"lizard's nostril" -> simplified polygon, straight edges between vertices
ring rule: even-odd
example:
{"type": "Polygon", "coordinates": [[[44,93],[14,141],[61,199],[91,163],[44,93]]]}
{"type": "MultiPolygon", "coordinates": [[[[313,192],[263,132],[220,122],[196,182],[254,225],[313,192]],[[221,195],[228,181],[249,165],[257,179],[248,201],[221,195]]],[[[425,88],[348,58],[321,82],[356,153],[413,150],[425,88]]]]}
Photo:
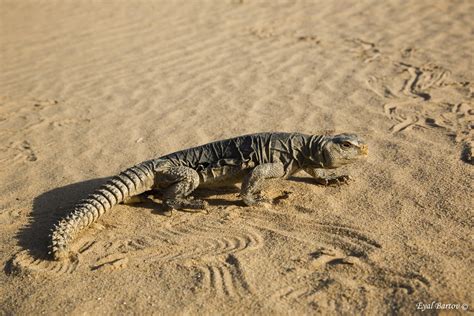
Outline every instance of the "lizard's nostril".
{"type": "Polygon", "coordinates": [[[362,154],[367,156],[368,154],[368,146],[366,145],[362,145],[360,150],[362,154]]]}

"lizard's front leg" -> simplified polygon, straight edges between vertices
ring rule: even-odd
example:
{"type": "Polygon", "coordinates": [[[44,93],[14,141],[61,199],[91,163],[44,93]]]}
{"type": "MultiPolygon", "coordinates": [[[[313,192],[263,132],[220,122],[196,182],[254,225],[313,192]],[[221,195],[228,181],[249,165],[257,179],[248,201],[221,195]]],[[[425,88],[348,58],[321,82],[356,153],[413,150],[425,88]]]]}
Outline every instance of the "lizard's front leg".
{"type": "Polygon", "coordinates": [[[352,178],[348,175],[344,175],[338,176],[333,174],[328,176],[329,175],[326,175],[324,170],[317,168],[304,168],[304,171],[313,177],[313,178],[318,184],[327,185],[334,185],[347,184],[352,178]]]}
{"type": "Polygon", "coordinates": [[[266,201],[260,197],[256,197],[256,192],[259,191],[265,179],[275,178],[279,178],[285,175],[284,167],[282,163],[266,163],[257,166],[254,168],[244,177],[241,190],[241,197],[245,204],[249,206],[253,205],[260,202],[266,201]]]}

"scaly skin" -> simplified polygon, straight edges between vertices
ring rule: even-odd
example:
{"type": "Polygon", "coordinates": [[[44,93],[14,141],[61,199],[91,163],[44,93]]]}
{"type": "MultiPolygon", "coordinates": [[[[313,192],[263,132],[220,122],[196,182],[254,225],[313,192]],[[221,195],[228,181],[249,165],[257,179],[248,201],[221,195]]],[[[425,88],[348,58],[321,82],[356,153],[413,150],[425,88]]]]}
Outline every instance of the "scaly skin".
{"type": "Polygon", "coordinates": [[[163,195],[163,203],[171,209],[203,209],[207,207],[207,202],[199,200],[190,199],[189,195],[199,186],[219,186],[225,184],[242,182],[241,197],[246,205],[255,205],[267,201],[257,194],[266,178],[287,178],[302,169],[315,178],[317,182],[325,184],[346,182],[349,176],[324,177],[320,171],[324,169],[333,169],[359,160],[366,157],[368,152],[366,143],[356,135],[346,134],[331,136],[308,135],[296,133],[258,133],[219,141],[180,151],[152,160],[143,162],[120,173],[75,206],[72,212],[53,227],[51,238],[51,252],[54,259],[59,260],[69,257],[71,244],[78,233],[95,222],[115,205],[128,200],[147,191],[154,190],[161,191],[163,195]]]}
{"type": "Polygon", "coordinates": [[[115,205],[124,201],[129,197],[140,194],[150,189],[153,185],[154,180],[153,165],[151,162],[145,162],[126,170],[114,177],[101,187],[85,199],[76,204],[73,211],[54,226],[51,237],[52,241],[51,246],[52,253],[55,260],[66,258],[69,254],[69,245],[78,233],[95,222],[104,214],[115,205]]]}

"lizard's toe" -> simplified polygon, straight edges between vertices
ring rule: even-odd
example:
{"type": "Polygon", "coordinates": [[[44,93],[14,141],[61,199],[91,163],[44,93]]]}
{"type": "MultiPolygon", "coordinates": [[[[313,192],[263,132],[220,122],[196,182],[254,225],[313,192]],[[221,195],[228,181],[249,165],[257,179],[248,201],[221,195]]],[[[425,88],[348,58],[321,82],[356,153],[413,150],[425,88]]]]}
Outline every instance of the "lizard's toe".
{"type": "Polygon", "coordinates": [[[340,184],[349,184],[349,182],[353,181],[353,178],[349,175],[343,175],[339,177],[338,178],[338,182],[339,180],[340,184]]]}
{"type": "Polygon", "coordinates": [[[201,200],[194,200],[193,203],[195,204],[196,208],[205,210],[206,209],[209,207],[209,203],[207,201],[201,200]]]}
{"type": "Polygon", "coordinates": [[[261,206],[265,205],[272,204],[272,200],[265,198],[259,195],[257,196],[242,196],[242,199],[244,203],[248,206],[261,206]]]}

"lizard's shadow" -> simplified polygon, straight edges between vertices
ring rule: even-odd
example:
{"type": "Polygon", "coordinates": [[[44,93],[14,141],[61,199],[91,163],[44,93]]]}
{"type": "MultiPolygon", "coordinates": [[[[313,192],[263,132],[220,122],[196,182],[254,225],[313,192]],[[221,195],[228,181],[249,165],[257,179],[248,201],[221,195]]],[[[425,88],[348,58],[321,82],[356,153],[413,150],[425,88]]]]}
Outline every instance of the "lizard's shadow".
{"type": "MultiPolygon", "coordinates": [[[[225,199],[221,198],[216,198],[216,196],[227,194],[233,194],[237,195],[240,191],[240,188],[232,186],[216,188],[198,188],[190,195],[193,197],[199,199],[203,199],[207,201],[210,206],[244,206],[244,203],[240,199],[234,200],[225,199]],[[209,199],[210,196],[213,199],[209,199]]],[[[167,212],[169,210],[160,202],[162,201],[157,202],[149,200],[140,203],[128,205],[152,210],[154,214],[169,216],[167,212]]],[[[159,192],[149,192],[153,193],[160,201],[162,197],[159,192]]],[[[148,193],[144,193],[144,197],[148,195],[148,193]]],[[[186,212],[185,210],[182,211],[186,212]]]]}
{"type": "MultiPolygon", "coordinates": [[[[91,193],[111,178],[106,176],[105,178],[98,178],[71,184],[51,190],[45,192],[34,198],[32,210],[28,219],[28,223],[19,230],[15,237],[22,250],[27,250],[30,256],[35,259],[50,259],[48,246],[50,241],[49,237],[53,225],[70,212],[76,203],[85,198],[91,193]]],[[[163,207],[161,204],[152,202],[144,202],[146,203],[132,204],[128,206],[151,209],[153,213],[158,214],[163,213],[163,207]]],[[[218,190],[198,189],[194,195],[199,198],[204,198],[213,195],[217,195],[230,192],[226,190],[218,190]]],[[[213,199],[210,205],[235,205],[236,201],[230,201],[222,199],[213,199]]]]}

